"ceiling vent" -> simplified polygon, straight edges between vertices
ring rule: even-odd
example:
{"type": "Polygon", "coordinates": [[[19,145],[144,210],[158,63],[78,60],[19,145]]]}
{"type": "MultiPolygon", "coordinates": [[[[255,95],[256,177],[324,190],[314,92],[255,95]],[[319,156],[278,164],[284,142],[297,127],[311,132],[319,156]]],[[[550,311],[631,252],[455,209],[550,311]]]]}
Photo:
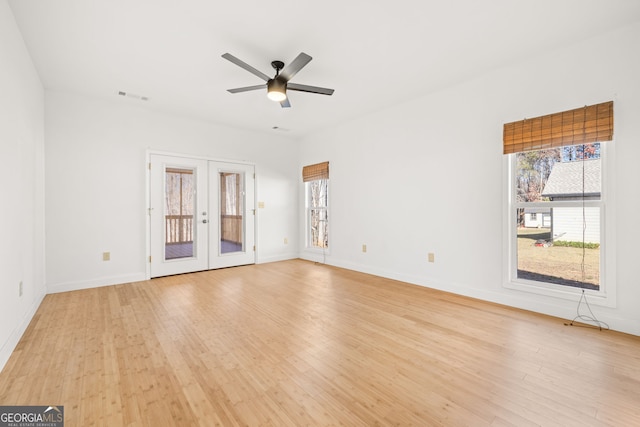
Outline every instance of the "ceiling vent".
{"type": "Polygon", "coordinates": [[[136,99],[142,101],[149,101],[149,98],[145,96],[143,96],[136,94],[132,93],[128,93],[124,91],[118,91],[118,95],[121,96],[136,99]]]}

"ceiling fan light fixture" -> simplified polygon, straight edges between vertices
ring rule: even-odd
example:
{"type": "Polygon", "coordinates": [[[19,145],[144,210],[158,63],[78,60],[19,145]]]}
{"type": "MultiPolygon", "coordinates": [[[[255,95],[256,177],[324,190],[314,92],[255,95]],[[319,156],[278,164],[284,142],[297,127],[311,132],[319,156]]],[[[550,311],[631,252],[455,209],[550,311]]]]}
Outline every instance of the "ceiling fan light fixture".
{"type": "Polygon", "coordinates": [[[269,99],[278,102],[284,101],[287,98],[286,93],[286,82],[283,82],[277,79],[270,79],[267,84],[267,95],[269,99]]]}
{"type": "MultiPolygon", "coordinates": [[[[241,60],[228,53],[222,55],[223,58],[242,68],[266,82],[267,90],[267,95],[269,99],[279,103],[282,108],[290,108],[291,105],[287,96],[287,89],[303,92],[327,95],[332,95],[335,90],[326,88],[293,83],[289,84],[289,81],[304,67],[313,59],[302,51],[291,63],[286,66],[282,61],[276,60],[271,62],[271,66],[276,70],[276,75],[272,78],[241,60]]],[[[231,93],[237,93],[258,90],[264,90],[265,84],[230,89],[226,90],[231,93]]]]}

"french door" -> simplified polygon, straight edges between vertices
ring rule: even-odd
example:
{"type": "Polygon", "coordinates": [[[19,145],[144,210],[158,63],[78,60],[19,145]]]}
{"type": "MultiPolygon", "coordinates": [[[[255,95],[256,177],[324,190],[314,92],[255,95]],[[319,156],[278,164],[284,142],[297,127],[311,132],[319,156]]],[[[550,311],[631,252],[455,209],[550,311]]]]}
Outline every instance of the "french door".
{"type": "Polygon", "coordinates": [[[150,158],[149,226],[150,250],[150,276],[155,277],[255,263],[254,233],[254,168],[250,165],[210,161],[202,159],[152,154],[150,158]]]}

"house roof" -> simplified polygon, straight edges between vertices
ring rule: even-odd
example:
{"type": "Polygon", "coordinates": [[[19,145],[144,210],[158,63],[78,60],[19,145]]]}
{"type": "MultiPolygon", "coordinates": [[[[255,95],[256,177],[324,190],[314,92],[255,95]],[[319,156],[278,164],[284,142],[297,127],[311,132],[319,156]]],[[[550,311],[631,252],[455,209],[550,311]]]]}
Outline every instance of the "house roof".
{"type": "Polygon", "coordinates": [[[579,196],[583,195],[588,196],[599,195],[601,191],[600,183],[601,169],[601,159],[590,159],[590,160],[566,162],[559,162],[554,165],[547,182],[541,196],[554,198],[561,197],[579,196]],[[584,183],[584,192],[583,189],[583,181],[584,183]]]}
{"type": "Polygon", "coordinates": [[[547,214],[551,212],[551,208],[547,207],[532,207],[530,208],[524,208],[524,212],[527,213],[547,213],[547,214]]]}

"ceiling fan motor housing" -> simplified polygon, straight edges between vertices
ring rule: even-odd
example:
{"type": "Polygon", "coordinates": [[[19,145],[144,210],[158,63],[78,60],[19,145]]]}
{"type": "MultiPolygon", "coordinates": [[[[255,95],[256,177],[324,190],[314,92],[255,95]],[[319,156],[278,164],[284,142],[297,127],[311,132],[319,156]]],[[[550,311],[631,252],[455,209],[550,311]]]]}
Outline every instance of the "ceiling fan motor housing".
{"type": "Polygon", "coordinates": [[[280,79],[276,77],[271,79],[267,82],[267,87],[268,97],[273,100],[278,102],[283,101],[286,97],[287,82],[280,79]]]}

